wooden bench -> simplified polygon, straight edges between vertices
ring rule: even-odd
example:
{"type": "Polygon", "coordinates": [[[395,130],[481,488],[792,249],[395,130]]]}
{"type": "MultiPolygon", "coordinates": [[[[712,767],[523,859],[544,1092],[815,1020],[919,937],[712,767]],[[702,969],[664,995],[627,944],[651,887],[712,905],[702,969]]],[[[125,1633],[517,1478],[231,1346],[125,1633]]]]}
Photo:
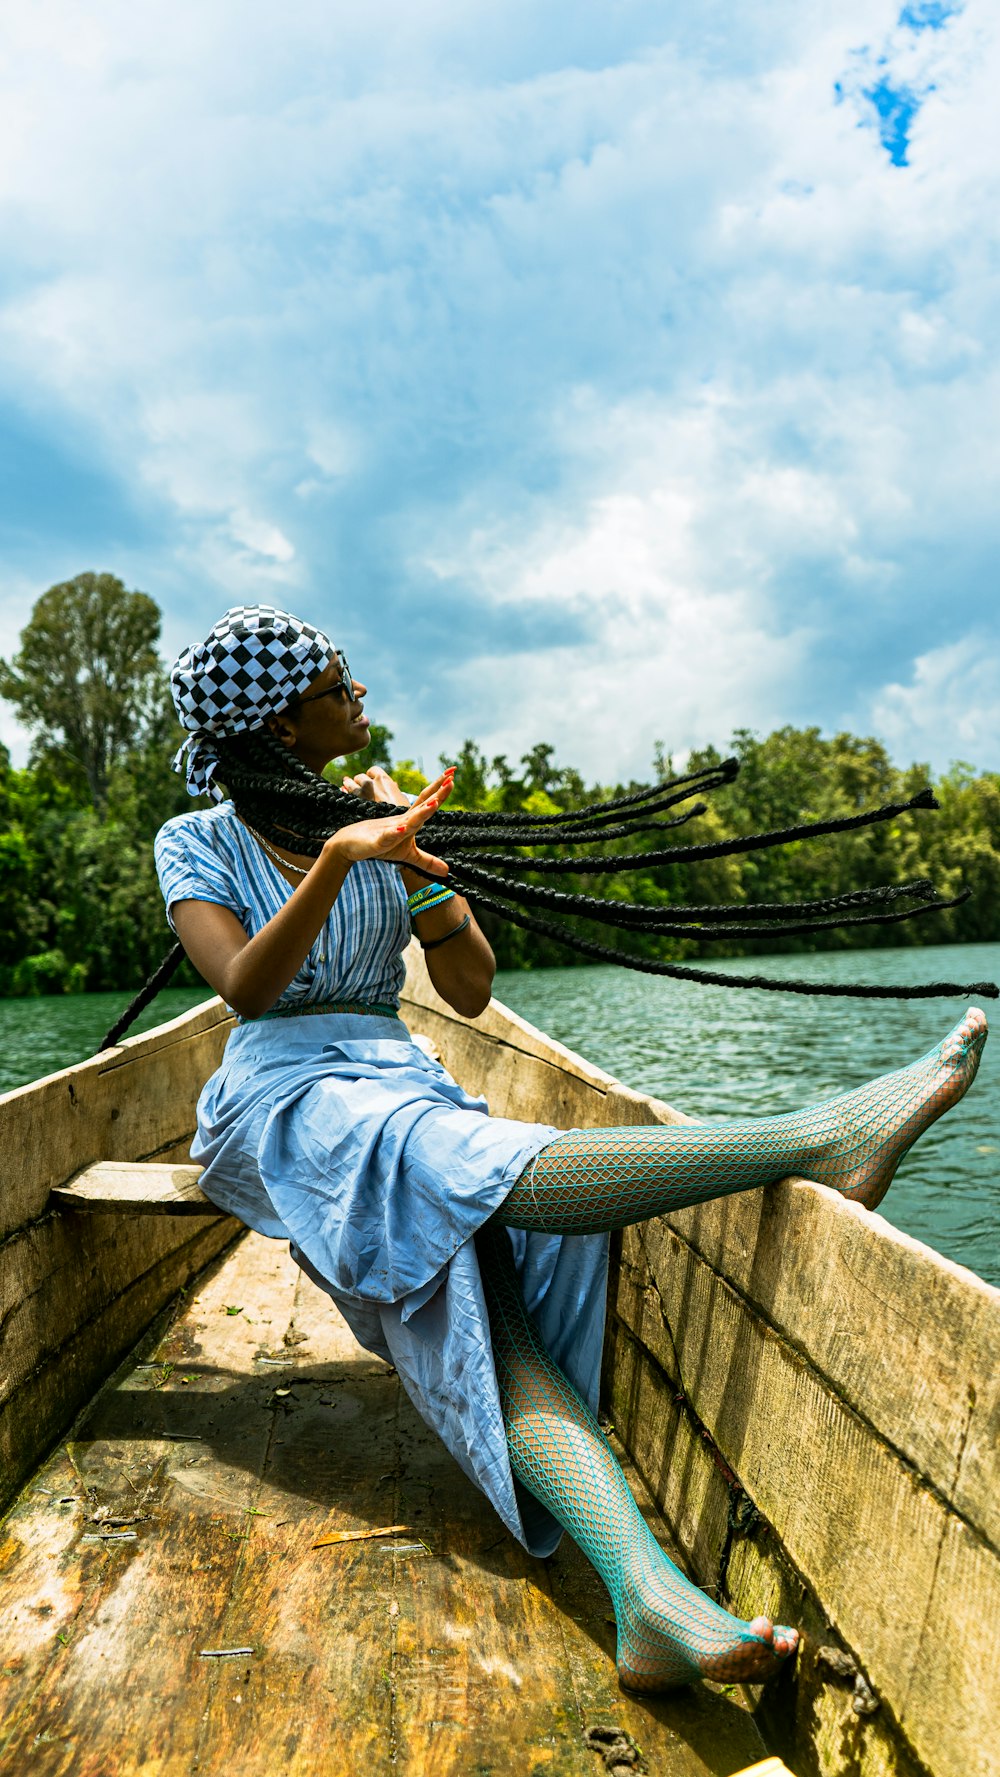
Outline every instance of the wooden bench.
{"type": "Polygon", "coordinates": [[[219,1216],[223,1214],[203,1193],[199,1184],[203,1168],[190,1164],[104,1161],[87,1168],[67,1184],[51,1190],[50,1204],[61,1208],[102,1213],[123,1212],[135,1214],[219,1216]]]}

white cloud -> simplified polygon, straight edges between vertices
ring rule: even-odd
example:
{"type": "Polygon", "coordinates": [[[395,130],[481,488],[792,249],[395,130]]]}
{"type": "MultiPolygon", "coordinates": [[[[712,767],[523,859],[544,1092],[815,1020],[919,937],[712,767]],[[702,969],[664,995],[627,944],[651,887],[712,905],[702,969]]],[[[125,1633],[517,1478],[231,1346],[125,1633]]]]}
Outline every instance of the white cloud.
{"type": "Polygon", "coordinates": [[[708,741],[725,743],[733,727],[777,722],[815,639],[806,623],[786,618],[771,600],[771,549],[795,547],[805,519],[815,520],[850,543],[850,528],[831,491],[814,478],[785,473],[770,479],[760,461],[739,464],[723,401],[710,397],[687,413],[674,414],[647,406],[606,413],[581,394],[563,423],[574,431],[574,450],[597,459],[592,478],[604,488],[571,525],[544,520],[525,533],[515,524],[470,532],[465,555],[437,556],[428,563],[438,575],[466,586],[480,608],[510,612],[514,622],[536,607],[551,612],[572,638],[571,645],[486,650],[463,660],[451,679],[446,707],[461,713],[489,750],[517,750],[528,734],[555,742],[563,755],[594,775],[613,766],[641,777],[650,767],[654,738],[677,750],[708,741]],[[747,550],[738,517],[741,506],[762,499],[766,488],[769,551],[747,550]]]}
{"type": "Polygon", "coordinates": [[[996,635],[969,633],[915,658],[909,684],[886,684],[871,701],[871,719],[874,730],[885,738],[900,758],[962,760],[984,769],[1000,770],[1000,649],[996,635]]]}
{"type": "MultiPolygon", "coordinates": [[[[943,604],[962,603],[964,628],[985,630],[997,544],[996,487],[997,132],[1000,32],[972,7],[940,31],[901,32],[890,0],[780,0],[743,11],[633,1],[628,8],[376,0],[275,10],[258,0],[97,1],[83,21],[67,0],[43,0],[5,19],[6,71],[0,75],[0,242],[7,280],[0,308],[0,396],[50,439],[85,436],[93,468],[149,526],[125,548],[109,522],[102,560],[165,604],[167,647],[188,640],[214,598],[277,592],[305,607],[339,587],[352,649],[377,656],[401,741],[434,756],[441,695],[411,698],[441,667],[438,628],[476,669],[454,677],[450,741],[477,731],[516,752],[546,732],[571,759],[619,747],[643,771],[652,741],[724,740],[733,722],[825,721],[885,707],[900,740],[925,732],[879,686],[905,687],[912,660],[936,657],[943,604]],[[912,124],[908,168],[889,164],[865,92],[881,54],[888,77],[926,96],[912,124]],[[597,690],[606,658],[627,665],[632,738],[611,731],[597,690]]],[[[6,582],[39,591],[64,571],[44,522],[0,547],[6,582]]],[[[97,547],[82,522],[74,567],[97,547]]]]}

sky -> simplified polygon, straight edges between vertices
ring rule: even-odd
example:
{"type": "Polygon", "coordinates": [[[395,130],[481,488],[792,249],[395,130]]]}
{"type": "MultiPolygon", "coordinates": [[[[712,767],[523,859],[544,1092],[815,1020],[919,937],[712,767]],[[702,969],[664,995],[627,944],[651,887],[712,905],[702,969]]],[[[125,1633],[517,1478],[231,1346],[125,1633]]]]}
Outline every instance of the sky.
{"type": "MultiPolygon", "coordinates": [[[[897,760],[1000,770],[999,428],[1000,16],[986,1],[748,0],[590,0],[338,0],[144,0],[33,0],[0,23],[0,652],[8,658],[39,594],[84,569],[108,570],[158,600],[168,660],[234,603],[277,602],[327,629],[369,688],[368,711],[428,770],[468,737],[513,759],[541,740],[593,778],[648,777],[656,741],[673,751],[787,723],[878,734],[897,760]]],[[[28,741],[1,703],[0,735],[23,763],[28,741]]]]}

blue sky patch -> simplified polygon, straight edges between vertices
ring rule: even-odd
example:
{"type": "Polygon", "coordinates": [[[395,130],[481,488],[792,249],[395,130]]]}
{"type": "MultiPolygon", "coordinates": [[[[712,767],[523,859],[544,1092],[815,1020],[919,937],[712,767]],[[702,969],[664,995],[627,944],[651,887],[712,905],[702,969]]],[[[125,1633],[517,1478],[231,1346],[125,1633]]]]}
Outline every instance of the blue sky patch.
{"type": "Polygon", "coordinates": [[[961,6],[949,3],[949,0],[912,0],[912,3],[905,5],[901,10],[898,21],[899,26],[915,32],[930,30],[941,30],[949,20],[962,10],[961,6]]]}
{"type": "Polygon", "coordinates": [[[876,84],[863,90],[863,95],[873,106],[877,114],[880,139],[895,166],[908,166],[908,151],[911,126],[919,110],[924,96],[903,85],[894,86],[889,76],[884,76],[876,84]]]}

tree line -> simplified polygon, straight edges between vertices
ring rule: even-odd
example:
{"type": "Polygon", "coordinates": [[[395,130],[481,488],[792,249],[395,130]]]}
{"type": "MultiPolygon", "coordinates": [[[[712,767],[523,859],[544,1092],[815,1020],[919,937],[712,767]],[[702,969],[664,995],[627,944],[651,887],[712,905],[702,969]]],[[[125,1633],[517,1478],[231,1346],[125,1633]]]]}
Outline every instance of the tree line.
{"type": "MultiPolygon", "coordinates": [[[[0,743],[0,996],[136,988],[172,943],[153,866],[152,839],[163,821],[195,806],[169,762],[182,737],[170,699],[166,670],[158,651],[161,615],[154,601],[109,574],[87,573],[53,587],[38,600],[11,661],[0,661],[0,691],[33,737],[27,766],[16,770],[0,743]]],[[[957,764],[935,780],[926,764],[897,767],[875,738],[784,727],[764,738],[739,729],[729,742],[742,767],[734,782],[713,793],[707,810],[684,833],[695,843],[846,816],[932,788],[942,804],[938,814],[904,814],[890,822],[844,835],[740,856],[610,876],[563,877],[559,886],[666,908],[679,902],[753,903],[810,898],[929,875],[946,895],[970,887],[970,903],[908,924],[768,942],[771,950],[996,940],[1000,935],[1000,774],[957,764]]],[[[489,759],[472,738],[459,750],[452,806],[552,814],[639,787],[614,778],[592,784],[541,741],[514,763],[502,755],[489,759]]],[[[484,917],[501,968],[573,962],[557,943],[484,917]]],[[[599,930],[599,940],[672,960],[749,953],[753,944],[639,937],[599,930]]],[[[371,748],[331,772],[382,762],[411,793],[426,781],[412,760],[396,758],[389,729],[373,723],[371,748]]],[[[706,767],[724,756],[709,746],[689,755],[684,769],[706,767]]],[[[674,775],[672,759],[657,746],[650,779],[674,775]]]]}

